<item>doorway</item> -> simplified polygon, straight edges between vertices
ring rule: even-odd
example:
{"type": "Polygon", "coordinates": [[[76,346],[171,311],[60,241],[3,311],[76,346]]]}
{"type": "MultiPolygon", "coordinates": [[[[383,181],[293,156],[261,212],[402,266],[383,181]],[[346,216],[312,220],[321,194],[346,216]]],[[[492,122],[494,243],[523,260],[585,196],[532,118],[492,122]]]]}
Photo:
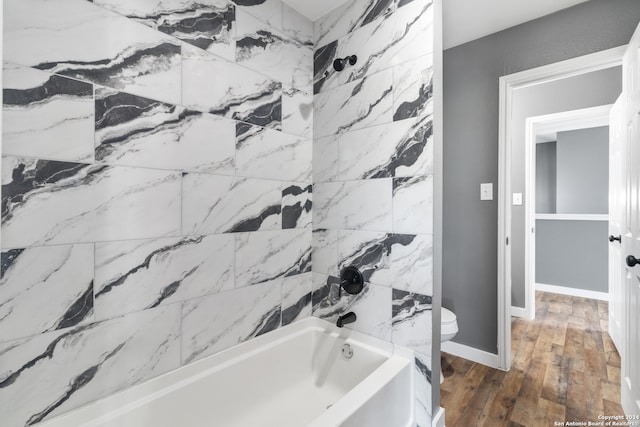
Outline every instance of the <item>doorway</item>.
{"type": "Polygon", "coordinates": [[[608,301],[608,244],[607,240],[609,197],[609,117],[612,104],[527,118],[525,145],[526,178],[525,229],[531,231],[525,233],[524,276],[525,307],[511,307],[511,314],[518,317],[535,318],[535,290],[608,301]],[[573,262],[566,262],[571,253],[580,256],[573,262]]]}
{"type": "MultiPolygon", "coordinates": [[[[525,234],[530,234],[530,228],[525,231],[524,226],[525,206],[530,206],[532,193],[523,189],[513,194],[518,184],[513,178],[513,170],[522,170],[524,183],[524,175],[530,176],[531,171],[526,170],[525,156],[524,135],[525,122],[524,118],[537,115],[522,113],[518,121],[518,97],[527,90],[539,96],[540,91],[536,90],[546,84],[554,84],[566,79],[575,78],[620,67],[625,47],[620,47],[573,59],[505,76],[500,78],[499,144],[498,241],[498,365],[500,369],[509,370],[511,366],[511,321],[512,291],[512,251],[518,246],[524,249],[525,234]],[[516,229],[522,230],[522,236],[513,234],[516,229]],[[520,161],[523,165],[514,165],[514,159],[520,161]]],[[[614,98],[608,102],[599,102],[591,105],[600,105],[613,102],[614,98]]],[[[556,111],[564,111],[574,109],[569,107],[556,111]]]]}

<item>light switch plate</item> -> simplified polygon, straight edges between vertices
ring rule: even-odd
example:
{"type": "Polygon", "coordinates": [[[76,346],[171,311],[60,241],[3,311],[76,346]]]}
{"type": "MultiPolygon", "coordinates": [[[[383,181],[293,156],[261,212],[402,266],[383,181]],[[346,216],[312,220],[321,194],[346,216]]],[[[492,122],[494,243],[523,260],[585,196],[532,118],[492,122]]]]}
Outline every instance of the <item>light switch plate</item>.
{"type": "Polygon", "coordinates": [[[491,183],[481,183],[481,200],[493,200],[493,184],[491,183]]]}
{"type": "Polygon", "coordinates": [[[523,194],[521,193],[513,193],[513,205],[515,206],[519,206],[523,205],[523,194]]]}

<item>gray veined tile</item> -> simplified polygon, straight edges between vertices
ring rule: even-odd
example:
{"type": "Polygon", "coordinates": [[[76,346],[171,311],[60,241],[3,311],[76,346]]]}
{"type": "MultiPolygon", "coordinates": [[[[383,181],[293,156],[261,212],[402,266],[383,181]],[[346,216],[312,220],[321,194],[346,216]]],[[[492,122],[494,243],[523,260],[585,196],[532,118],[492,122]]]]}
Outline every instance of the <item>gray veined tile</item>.
{"type": "Polygon", "coordinates": [[[314,33],[313,22],[285,3],[282,3],[282,32],[286,34],[291,38],[302,44],[303,44],[313,49],[314,43],[314,33]]]}
{"type": "Polygon", "coordinates": [[[181,57],[181,46],[172,38],[110,11],[84,0],[61,0],[54,2],[42,0],[7,1],[4,12],[5,19],[4,60],[95,83],[120,90],[177,104],[180,103],[181,57]]]}
{"type": "Polygon", "coordinates": [[[392,221],[391,179],[379,179],[375,180],[319,183],[314,185],[314,201],[313,218],[314,228],[333,228],[356,229],[367,231],[379,231],[390,232],[392,228],[392,221]]]}
{"type": "Polygon", "coordinates": [[[314,98],[314,138],[345,132],[379,124],[390,123],[392,119],[392,69],[368,76],[360,81],[353,82],[328,91],[317,94],[314,98]]]}
{"type": "Polygon", "coordinates": [[[393,343],[410,349],[420,353],[427,354],[431,352],[432,335],[432,297],[399,290],[393,289],[393,307],[392,312],[393,338],[392,336],[393,343]]]}
{"type": "MultiPolygon", "coordinates": [[[[315,138],[313,142],[313,181],[316,183],[334,181],[339,179],[339,140],[342,135],[349,135],[350,133],[335,135],[319,138],[315,138]]],[[[354,164],[349,166],[358,167],[354,164]]]]}
{"type": "Polygon", "coordinates": [[[313,273],[313,293],[312,297],[313,311],[313,316],[321,318],[333,323],[337,321],[337,317],[351,311],[355,312],[357,317],[355,322],[344,326],[345,327],[389,341],[391,340],[391,288],[369,284],[365,285],[363,291],[357,295],[339,294],[339,278],[313,273]]]}
{"type": "Polygon", "coordinates": [[[430,54],[399,65],[394,68],[394,81],[393,85],[394,95],[394,121],[405,119],[422,115],[433,115],[433,104],[432,100],[433,96],[433,56],[430,54]]]}
{"type": "Polygon", "coordinates": [[[313,76],[313,50],[311,46],[300,42],[274,29],[248,13],[240,9],[237,14],[236,62],[281,82],[286,86],[291,86],[309,92],[311,91],[313,76]]]}
{"type": "Polygon", "coordinates": [[[284,133],[270,129],[238,122],[236,126],[236,149],[235,160],[237,176],[293,181],[310,181],[312,164],[312,140],[284,133]]]}
{"type": "Polygon", "coordinates": [[[225,174],[234,175],[235,137],[235,121],[169,104],[100,87],[96,90],[95,139],[95,157],[98,162],[129,166],[225,174]]]}
{"type": "Polygon", "coordinates": [[[414,383],[416,400],[415,411],[417,426],[427,426],[431,425],[432,401],[431,396],[432,392],[431,385],[431,358],[430,354],[425,354],[415,353],[414,364],[414,383]]]}
{"type": "Polygon", "coordinates": [[[433,175],[409,178],[397,178],[393,179],[393,231],[397,233],[420,234],[433,234],[433,175]]]}
{"type": "Polygon", "coordinates": [[[392,240],[388,233],[345,230],[338,230],[338,250],[339,270],[342,271],[345,267],[354,266],[358,268],[363,275],[366,282],[384,286],[391,286],[393,279],[390,274],[391,262],[390,257],[392,240]]]}
{"type": "Polygon", "coordinates": [[[321,273],[325,275],[337,277],[339,275],[338,264],[338,230],[332,229],[314,229],[312,233],[312,269],[314,273],[321,273]]]}
{"type": "MultiPolygon", "coordinates": [[[[429,174],[433,173],[433,129],[432,116],[424,116],[417,119],[411,119],[349,132],[335,136],[335,142],[319,140],[314,142],[321,148],[322,144],[333,143],[338,144],[339,158],[339,165],[338,180],[350,180],[393,177],[403,177],[429,174]]],[[[331,154],[327,154],[324,160],[319,162],[328,162],[331,154]]]]}
{"type": "Polygon", "coordinates": [[[263,22],[276,29],[280,30],[282,27],[282,8],[283,4],[282,0],[232,0],[238,7],[238,9],[246,11],[263,22]]]}
{"type": "Polygon", "coordinates": [[[282,185],[280,181],[276,181],[203,174],[185,174],[183,178],[182,201],[182,228],[183,234],[204,234],[238,232],[244,232],[262,230],[276,230],[281,228],[281,211],[282,185]]]}
{"type": "Polygon", "coordinates": [[[95,253],[96,258],[95,309],[96,319],[103,319],[198,297],[234,288],[234,238],[230,235],[215,235],[145,240],[138,240],[104,243],[97,243],[95,253]]]}
{"type": "Polygon", "coordinates": [[[283,186],[282,209],[282,228],[285,229],[310,227],[312,222],[312,184],[284,183],[283,186]]]}
{"type": "Polygon", "coordinates": [[[182,103],[186,106],[257,125],[281,130],[282,112],[282,83],[242,66],[215,56],[189,45],[182,45],[182,58],[182,103]],[[222,80],[219,76],[226,76],[222,80]]]}
{"type": "Polygon", "coordinates": [[[372,22],[378,18],[387,16],[392,13],[396,9],[395,0],[375,0],[373,1],[351,1],[330,12],[314,22],[314,29],[316,45],[321,46],[338,39],[362,26],[372,22]]]}
{"type": "Polygon", "coordinates": [[[93,161],[93,85],[25,67],[5,63],[3,78],[3,143],[2,150],[4,155],[14,155],[35,157],[66,161],[93,161]]]}
{"type": "Polygon", "coordinates": [[[160,0],[90,0],[95,4],[113,11],[142,23],[152,28],[177,38],[185,42],[232,61],[235,57],[235,42],[234,38],[235,6],[230,0],[179,0],[168,2],[160,0]]]}
{"type": "Polygon", "coordinates": [[[288,87],[283,87],[282,104],[282,132],[289,133],[311,139],[313,136],[313,96],[311,92],[306,92],[296,88],[288,87]]]}
{"type": "Polygon", "coordinates": [[[286,278],[282,281],[282,325],[284,326],[294,322],[311,316],[312,312],[312,307],[311,303],[312,295],[312,273],[308,273],[286,278]]]}
{"type": "Polygon", "coordinates": [[[291,229],[287,230],[237,234],[236,240],[236,287],[258,284],[311,272],[311,242],[312,238],[310,229],[291,229]]]}
{"type": "Polygon", "coordinates": [[[180,230],[180,203],[181,175],[175,172],[115,166],[93,165],[11,157],[4,157],[2,171],[2,230],[3,246],[13,248],[45,244],[57,244],[120,240],[176,235],[180,230]]]}
{"type": "Polygon", "coordinates": [[[180,305],[174,305],[146,311],[108,321],[79,326],[6,343],[0,345],[0,411],[3,415],[3,425],[12,426],[30,425],[63,413],[110,394],[174,369],[180,366],[180,305]]]}
{"type": "Polygon", "coordinates": [[[413,59],[429,54],[433,52],[433,9],[431,0],[415,0],[410,4],[399,9],[386,19],[374,21],[339,39],[317,49],[314,55],[314,93],[318,93],[367,76],[413,59]],[[336,72],[332,65],[335,58],[342,58],[355,53],[359,58],[355,65],[346,67],[342,72],[336,72]]]}
{"type": "Polygon", "coordinates": [[[1,253],[2,273],[0,280],[0,341],[7,341],[49,331],[78,325],[93,320],[93,269],[94,261],[92,244],[81,244],[71,246],[33,247],[35,248],[5,250],[1,253]]]}
{"type": "Polygon", "coordinates": [[[271,331],[279,327],[281,323],[281,280],[272,282],[233,290],[185,302],[183,306],[182,317],[182,363],[188,363],[216,353],[244,341],[271,331]]]}
{"type": "Polygon", "coordinates": [[[433,237],[429,235],[392,234],[388,237],[391,239],[390,252],[390,276],[392,280],[391,284],[395,289],[407,291],[424,295],[433,295],[433,237]]]}

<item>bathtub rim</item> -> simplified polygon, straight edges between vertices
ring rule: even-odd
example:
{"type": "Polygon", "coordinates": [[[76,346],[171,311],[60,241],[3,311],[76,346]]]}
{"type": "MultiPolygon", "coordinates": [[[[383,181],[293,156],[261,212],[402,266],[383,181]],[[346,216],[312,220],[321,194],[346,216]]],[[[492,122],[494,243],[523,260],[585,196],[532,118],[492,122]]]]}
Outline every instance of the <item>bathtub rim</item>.
{"type": "MultiPolygon", "coordinates": [[[[188,385],[227,367],[237,364],[260,353],[311,331],[317,331],[366,349],[387,359],[380,366],[352,388],[330,408],[307,426],[316,427],[329,424],[315,424],[318,419],[337,425],[344,421],[363,403],[378,391],[379,387],[371,388],[382,381],[388,381],[402,369],[413,367],[413,353],[409,350],[372,336],[347,328],[338,328],[333,324],[322,319],[314,317],[308,317],[265,334],[233,346],[214,354],[182,366],[136,385],[123,389],[36,424],[37,427],[93,427],[188,385]]],[[[412,420],[413,418],[413,395],[412,397],[412,420]]],[[[410,391],[413,393],[413,379],[410,391]]]]}

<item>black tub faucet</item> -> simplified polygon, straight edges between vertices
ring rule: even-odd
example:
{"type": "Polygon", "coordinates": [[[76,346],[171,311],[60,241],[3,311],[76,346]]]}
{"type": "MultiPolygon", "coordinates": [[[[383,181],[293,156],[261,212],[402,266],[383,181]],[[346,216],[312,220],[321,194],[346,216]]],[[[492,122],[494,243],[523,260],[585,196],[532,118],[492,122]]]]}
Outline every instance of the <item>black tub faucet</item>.
{"type": "Polygon", "coordinates": [[[342,316],[339,316],[336,325],[337,327],[342,328],[344,325],[355,322],[357,318],[356,314],[353,312],[349,312],[342,316]]]}

